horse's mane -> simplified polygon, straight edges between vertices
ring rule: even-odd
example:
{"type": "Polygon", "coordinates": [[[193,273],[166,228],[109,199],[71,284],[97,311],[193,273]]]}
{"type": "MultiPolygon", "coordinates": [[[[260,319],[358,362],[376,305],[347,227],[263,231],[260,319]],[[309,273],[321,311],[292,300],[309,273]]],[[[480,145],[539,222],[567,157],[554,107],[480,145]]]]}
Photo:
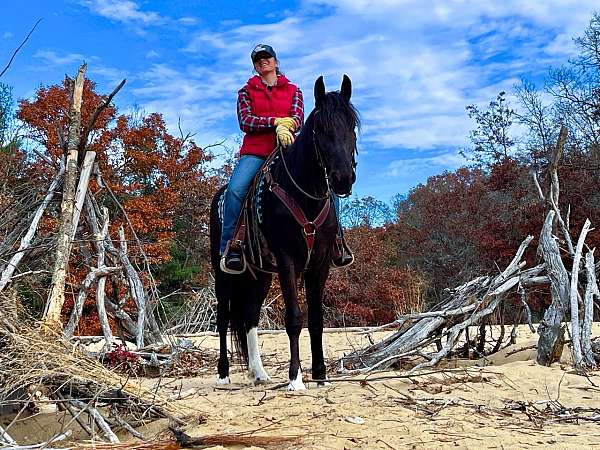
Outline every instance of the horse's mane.
{"type": "Polygon", "coordinates": [[[347,101],[339,91],[333,91],[327,93],[321,100],[318,106],[310,114],[309,119],[311,118],[318,130],[316,131],[326,131],[333,130],[342,126],[360,127],[360,118],[358,112],[351,102],[347,101]]]}

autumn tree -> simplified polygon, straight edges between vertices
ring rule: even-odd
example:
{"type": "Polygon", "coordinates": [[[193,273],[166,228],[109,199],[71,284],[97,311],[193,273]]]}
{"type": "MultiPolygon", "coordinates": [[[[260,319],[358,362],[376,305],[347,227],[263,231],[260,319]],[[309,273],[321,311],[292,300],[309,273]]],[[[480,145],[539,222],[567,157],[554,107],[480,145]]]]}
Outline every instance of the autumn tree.
{"type": "MultiPolygon", "coordinates": [[[[176,137],[170,134],[161,115],[156,113],[135,118],[119,114],[115,106],[109,106],[103,110],[90,131],[87,148],[96,152],[96,159],[102,178],[94,178],[90,186],[95,195],[103,204],[108,205],[111,219],[110,234],[116,236],[118,227],[124,226],[134,262],[147,269],[148,263],[155,270],[181,254],[177,242],[190,242],[193,247],[185,258],[188,264],[200,264],[208,251],[207,224],[209,199],[216,186],[217,180],[206,167],[212,156],[198,146],[189,136],[176,137]],[[186,214],[194,220],[187,222],[180,220],[186,214]]],[[[67,78],[62,84],[39,88],[33,100],[23,100],[19,102],[18,117],[25,124],[27,135],[35,152],[31,154],[30,164],[24,169],[32,178],[45,181],[54,172],[60,158],[68,124],[69,91],[67,78]]],[[[77,283],[85,272],[84,268],[90,265],[91,249],[91,237],[83,234],[76,237],[71,283],[77,283]]],[[[102,98],[96,91],[93,81],[85,80],[82,109],[82,131],[102,98]]],[[[43,228],[42,237],[52,235],[56,227],[56,209],[48,213],[43,228]]],[[[167,279],[170,275],[169,271],[162,270],[161,275],[167,279]]]]}

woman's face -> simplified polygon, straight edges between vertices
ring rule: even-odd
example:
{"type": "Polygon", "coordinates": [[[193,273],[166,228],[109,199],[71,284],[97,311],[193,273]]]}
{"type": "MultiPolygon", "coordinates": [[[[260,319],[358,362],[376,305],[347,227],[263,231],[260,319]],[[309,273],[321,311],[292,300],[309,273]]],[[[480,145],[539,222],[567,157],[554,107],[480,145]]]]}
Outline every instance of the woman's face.
{"type": "Polygon", "coordinates": [[[262,76],[275,71],[277,67],[277,62],[275,58],[271,56],[267,55],[259,55],[257,59],[254,63],[254,67],[257,73],[262,76]]]}

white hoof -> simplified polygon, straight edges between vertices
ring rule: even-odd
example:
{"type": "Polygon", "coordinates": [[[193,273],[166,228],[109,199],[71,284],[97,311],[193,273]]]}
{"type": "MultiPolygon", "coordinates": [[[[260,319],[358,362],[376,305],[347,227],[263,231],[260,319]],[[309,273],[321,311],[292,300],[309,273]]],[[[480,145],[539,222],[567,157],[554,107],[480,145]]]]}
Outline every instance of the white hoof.
{"type": "Polygon", "coordinates": [[[218,378],[216,382],[217,385],[223,385],[230,384],[231,382],[230,377],[227,377],[223,378],[218,378]]]}
{"type": "Polygon", "coordinates": [[[324,387],[331,386],[332,383],[326,377],[326,379],[322,381],[318,381],[316,384],[318,388],[324,387]]]}
{"type": "Polygon", "coordinates": [[[260,383],[264,383],[270,381],[271,379],[267,372],[265,371],[263,367],[258,367],[256,368],[250,368],[248,371],[248,377],[256,383],[258,384],[260,383]]]}
{"type": "Polygon", "coordinates": [[[295,379],[290,380],[287,390],[290,391],[297,391],[306,390],[306,388],[302,380],[302,373],[299,369],[297,375],[295,379]]]}

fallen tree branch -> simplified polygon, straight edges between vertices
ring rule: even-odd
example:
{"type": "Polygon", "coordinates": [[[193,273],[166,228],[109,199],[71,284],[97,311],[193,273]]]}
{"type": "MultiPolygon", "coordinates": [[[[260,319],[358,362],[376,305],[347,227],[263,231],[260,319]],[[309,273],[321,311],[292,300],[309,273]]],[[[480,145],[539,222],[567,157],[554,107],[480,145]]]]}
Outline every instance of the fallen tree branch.
{"type": "Polygon", "coordinates": [[[36,232],[43,213],[51,201],[54,195],[56,190],[60,184],[65,170],[64,160],[61,160],[60,169],[54,177],[42,202],[34,214],[27,232],[21,240],[18,250],[12,257],[5,268],[0,277],[0,292],[6,287],[13,277],[14,272],[27,251],[36,232]]]}

